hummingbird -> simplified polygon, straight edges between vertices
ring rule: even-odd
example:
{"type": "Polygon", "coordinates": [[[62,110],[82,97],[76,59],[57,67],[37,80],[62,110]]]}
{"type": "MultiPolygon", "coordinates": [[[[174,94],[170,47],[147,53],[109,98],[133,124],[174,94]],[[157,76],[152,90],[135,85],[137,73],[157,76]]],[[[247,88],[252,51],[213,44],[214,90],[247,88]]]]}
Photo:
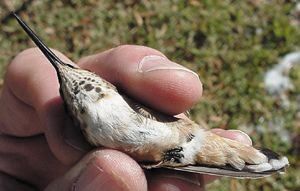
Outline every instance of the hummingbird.
{"type": "Polygon", "coordinates": [[[42,41],[24,21],[17,14],[12,13],[18,22],[24,30],[49,61],[56,71],[60,86],[59,91],[69,115],[78,124],[86,140],[94,147],[105,147],[118,150],[126,153],[138,162],[144,169],[161,168],[165,168],[182,171],[232,177],[241,178],[258,178],[268,176],[275,172],[283,172],[289,164],[287,157],[278,154],[268,149],[258,149],[242,143],[216,135],[204,127],[187,118],[180,118],[162,113],[148,107],[138,102],[121,91],[115,86],[98,75],[94,73],[64,62],[57,57],[42,41]]]}

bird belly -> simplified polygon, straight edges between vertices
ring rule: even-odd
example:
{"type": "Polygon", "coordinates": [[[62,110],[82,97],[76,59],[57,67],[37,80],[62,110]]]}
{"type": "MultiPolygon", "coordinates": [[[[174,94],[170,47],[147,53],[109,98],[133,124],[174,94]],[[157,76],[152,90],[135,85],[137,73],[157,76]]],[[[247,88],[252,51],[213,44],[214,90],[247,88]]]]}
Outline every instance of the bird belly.
{"type": "Polygon", "coordinates": [[[165,123],[139,116],[135,111],[131,109],[123,99],[116,97],[110,97],[112,98],[103,99],[96,103],[86,104],[86,112],[80,116],[81,120],[87,122],[82,129],[89,142],[95,146],[104,146],[110,148],[118,149],[128,153],[138,160],[160,160],[164,151],[174,147],[179,143],[179,132],[173,129],[165,123]]]}

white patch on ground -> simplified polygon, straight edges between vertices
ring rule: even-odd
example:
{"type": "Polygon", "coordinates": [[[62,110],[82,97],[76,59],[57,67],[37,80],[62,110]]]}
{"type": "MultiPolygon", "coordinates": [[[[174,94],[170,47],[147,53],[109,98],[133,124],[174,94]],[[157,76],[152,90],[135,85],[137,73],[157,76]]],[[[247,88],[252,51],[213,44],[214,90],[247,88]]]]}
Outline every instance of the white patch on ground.
{"type": "MultiPolygon", "coordinates": [[[[282,108],[285,109],[289,108],[291,106],[295,106],[293,101],[293,105],[291,104],[288,96],[288,92],[293,89],[294,86],[292,81],[289,77],[289,73],[291,69],[297,65],[300,65],[300,51],[297,51],[286,54],[279,62],[279,63],[265,73],[264,79],[264,83],[266,91],[273,97],[279,100],[282,108]]],[[[281,116],[273,116],[271,120],[266,120],[262,115],[254,126],[254,124],[245,124],[241,125],[239,129],[243,131],[248,134],[251,134],[255,132],[261,135],[273,133],[280,137],[281,141],[288,144],[291,144],[292,138],[291,139],[292,134],[289,130],[285,128],[286,124],[286,119],[281,116]]],[[[300,109],[300,94],[296,101],[296,107],[300,109]]],[[[300,2],[298,6],[300,12],[300,2]]],[[[300,111],[299,113],[299,117],[300,119],[300,111]]],[[[297,113],[296,118],[298,117],[297,113]]]]}
{"type": "Polygon", "coordinates": [[[239,129],[250,135],[256,133],[260,135],[271,134],[275,134],[279,137],[281,141],[287,144],[291,144],[292,138],[291,139],[292,133],[285,128],[285,120],[283,117],[279,116],[278,117],[274,117],[272,120],[267,120],[263,117],[260,117],[256,125],[252,124],[244,124],[239,127],[239,129]]]}
{"type": "Polygon", "coordinates": [[[297,64],[300,64],[300,51],[296,52],[294,52],[290,53],[283,57],[283,59],[276,65],[273,68],[266,72],[264,79],[264,81],[265,87],[268,93],[272,95],[280,98],[283,107],[288,107],[289,105],[289,101],[287,95],[288,91],[293,89],[293,84],[290,79],[288,75],[291,68],[297,64]]]}

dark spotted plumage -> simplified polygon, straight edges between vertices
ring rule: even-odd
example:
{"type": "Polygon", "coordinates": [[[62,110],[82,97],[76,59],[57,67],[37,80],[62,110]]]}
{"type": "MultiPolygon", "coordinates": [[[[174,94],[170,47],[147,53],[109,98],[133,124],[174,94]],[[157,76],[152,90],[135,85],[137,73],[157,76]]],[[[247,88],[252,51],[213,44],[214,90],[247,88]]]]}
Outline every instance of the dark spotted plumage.
{"type": "Polygon", "coordinates": [[[95,90],[98,94],[99,93],[101,92],[101,88],[100,87],[96,87],[95,90]]]}
{"type": "Polygon", "coordinates": [[[86,91],[90,91],[94,89],[94,86],[90,84],[86,84],[85,86],[84,84],[84,88],[86,91]]]}

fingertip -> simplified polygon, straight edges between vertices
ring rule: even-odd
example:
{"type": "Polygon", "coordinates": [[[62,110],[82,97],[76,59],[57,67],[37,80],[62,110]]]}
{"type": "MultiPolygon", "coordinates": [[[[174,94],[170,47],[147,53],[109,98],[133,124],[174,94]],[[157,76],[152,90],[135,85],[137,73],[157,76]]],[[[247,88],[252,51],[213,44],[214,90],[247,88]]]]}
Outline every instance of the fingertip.
{"type": "Polygon", "coordinates": [[[46,189],[47,191],[66,190],[88,191],[101,190],[108,190],[141,191],[147,191],[147,184],[145,176],[142,169],[135,161],[125,154],[121,152],[115,150],[107,149],[102,150],[96,150],[88,153],[63,176],[53,181],[46,189]]]}
{"type": "Polygon", "coordinates": [[[175,115],[183,112],[191,108],[194,104],[198,102],[202,94],[202,86],[201,82],[197,76],[191,73],[184,70],[173,69],[169,70],[158,70],[154,72],[144,73],[139,74],[140,78],[135,82],[136,84],[132,89],[132,94],[139,100],[153,108],[168,114],[175,115]]]}
{"type": "Polygon", "coordinates": [[[162,179],[157,179],[150,182],[149,191],[167,191],[171,190],[173,191],[190,190],[200,191],[204,190],[200,187],[196,185],[192,185],[184,181],[171,179],[165,178],[160,178],[162,179]]]}
{"type": "Polygon", "coordinates": [[[152,169],[149,171],[147,171],[148,186],[149,190],[157,191],[178,190],[200,190],[203,186],[201,182],[200,183],[201,180],[198,174],[184,172],[176,171],[176,173],[175,174],[173,170],[163,169],[152,169]]]}
{"type": "Polygon", "coordinates": [[[173,178],[167,178],[161,177],[163,178],[156,178],[149,181],[149,191],[170,191],[170,190],[174,191],[193,190],[198,191],[202,191],[203,189],[198,185],[192,184],[188,182],[181,180],[177,180],[173,178]]]}
{"type": "Polygon", "coordinates": [[[106,190],[143,191],[147,191],[147,184],[145,176],[141,168],[135,161],[125,154],[115,150],[105,149],[92,152],[84,159],[83,165],[83,170],[78,169],[73,172],[78,173],[79,171],[79,176],[75,180],[73,184],[76,190],[95,190],[100,187],[102,190],[106,190]]]}
{"type": "Polygon", "coordinates": [[[147,182],[143,171],[139,164],[134,160],[127,155],[121,152],[114,150],[108,149],[104,149],[106,150],[101,150],[94,153],[95,157],[94,164],[99,167],[105,172],[109,174],[114,182],[118,184],[122,190],[130,190],[135,191],[133,190],[140,191],[147,190],[147,182]]]}
{"type": "Polygon", "coordinates": [[[252,145],[252,141],[250,137],[244,132],[239,130],[232,130],[216,129],[212,129],[211,131],[216,134],[223,137],[230,139],[236,140],[237,141],[248,145],[252,145]]]}

